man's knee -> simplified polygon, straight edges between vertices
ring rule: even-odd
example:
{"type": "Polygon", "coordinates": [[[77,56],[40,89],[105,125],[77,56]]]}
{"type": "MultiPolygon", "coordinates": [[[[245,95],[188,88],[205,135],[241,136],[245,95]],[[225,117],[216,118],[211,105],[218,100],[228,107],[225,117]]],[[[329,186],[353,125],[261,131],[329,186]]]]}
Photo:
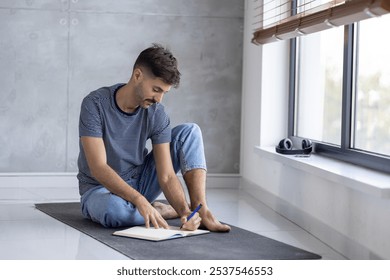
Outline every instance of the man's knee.
{"type": "Polygon", "coordinates": [[[186,130],[190,132],[200,132],[200,127],[195,123],[185,123],[180,125],[182,126],[184,130],[186,130]]]}
{"type": "Polygon", "coordinates": [[[175,134],[179,135],[179,138],[187,138],[188,136],[193,137],[202,137],[202,133],[200,128],[197,124],[193,123],[186,123],[176,126],[173,130],[173,134],[175,134]]]}

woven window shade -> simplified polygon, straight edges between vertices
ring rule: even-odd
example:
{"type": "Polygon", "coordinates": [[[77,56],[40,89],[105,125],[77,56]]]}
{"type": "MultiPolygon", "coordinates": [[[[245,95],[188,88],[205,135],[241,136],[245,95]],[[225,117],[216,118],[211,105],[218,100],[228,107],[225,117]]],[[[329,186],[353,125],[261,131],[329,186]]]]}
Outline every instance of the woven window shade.
{"type": "Polygon", "coordinates": [[[369,18],[383,15],[390,12],[390,0],[355,0],[343,1],[337,0],[318,5],[313,7],[314,2],[320,2],[316,0],[307,0],[307,2],[300,5],[294,4],[293,0],[272,0],[256,7],[257,12],[255,18],[258,20],[254,23],[262,26],[254,30],[252,42],[255,44],[264,44],[281,40],[289,39],[303,35],[321,31],[330,28],[349,24],[369,18]],[[271,3],[273,7],[269,8],[271,3]],[[272,3],[278,1],[278,3],[272,3]]]}

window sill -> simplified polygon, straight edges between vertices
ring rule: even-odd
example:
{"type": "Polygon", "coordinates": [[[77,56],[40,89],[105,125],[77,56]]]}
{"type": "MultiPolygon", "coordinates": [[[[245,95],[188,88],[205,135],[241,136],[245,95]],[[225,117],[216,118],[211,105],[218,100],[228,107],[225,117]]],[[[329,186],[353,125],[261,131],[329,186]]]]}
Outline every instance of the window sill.
{"type": "Polygon", "coordinates": [[[276,153],[274,147],[263,147],[255,146],[255,152],[260,156],[269,159],[277,161],[281,163],[312,174],[334,182],[371,195],[376,197],[390,199],[390,175],[351,164],[314,154],[309,157],[297,157],[289,155],[283,155],[276,153]]]}

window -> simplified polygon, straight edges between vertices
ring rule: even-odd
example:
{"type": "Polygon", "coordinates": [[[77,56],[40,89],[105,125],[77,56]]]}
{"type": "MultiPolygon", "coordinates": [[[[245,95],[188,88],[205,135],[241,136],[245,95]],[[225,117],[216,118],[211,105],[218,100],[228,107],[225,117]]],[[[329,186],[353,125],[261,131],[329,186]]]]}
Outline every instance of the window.
{"type": "Polygon", "coordinates": [[[343,160],[390,173],[390,53],[388,49],[390,39],[387,35],[387,28],[390,24],[390,15],[379,18],[370,19],[351,25],[334,28],[304,36],[291,40],[291,45],[289,135],[294,137],[311,139],[315,144],[317,152],[343,160]]]}
{"type": "Polygon", "coordinates": [[[343,64],[343,28],[338,27],[299,38],[298,46],[299,58],[297,73],[297,134],[305,138],[309,138],[315,140],[340,145],[341,135],[341,116],[343,64]]]}
{"type": "Polygon", "coordinates": [[[390,56],[389,51],[390,41],[390,37],[384,33],[379,37],[377,31],[382,28],[385,33],[385,26],[390,26],[390,17],[386,16],[376,20],[363,21],[359,25],[358,39],[356,98],[354,126],[355,135],[353,145],[354,148],[368,151],[379,154],[390,155],[390,56]]]}

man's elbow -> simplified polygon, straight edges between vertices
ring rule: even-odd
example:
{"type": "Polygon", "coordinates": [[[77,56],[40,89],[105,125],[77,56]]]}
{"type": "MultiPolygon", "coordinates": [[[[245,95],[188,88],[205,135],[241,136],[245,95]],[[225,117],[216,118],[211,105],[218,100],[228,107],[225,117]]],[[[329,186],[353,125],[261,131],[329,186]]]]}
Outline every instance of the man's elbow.
{"type": "Polygon", "coordinates": [[[159,177],[159,184],[162,186],[169,186],[171,184],[172,180],[178,179],[177,178],[176,174],[165,174],[160,176],[159,177]]]}

